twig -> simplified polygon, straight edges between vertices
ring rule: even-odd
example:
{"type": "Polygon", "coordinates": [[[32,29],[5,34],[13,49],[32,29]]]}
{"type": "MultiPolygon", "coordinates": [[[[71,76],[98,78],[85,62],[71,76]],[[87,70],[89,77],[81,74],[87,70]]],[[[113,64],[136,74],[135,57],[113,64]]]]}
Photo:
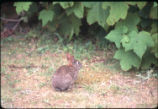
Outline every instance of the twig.
{"type": "Polygon", "coordinates": [[[13,28],[13,32],[14,32],[22,19],[19,19],[15,26],[13,28]]]}
{"type": "Polygon", "coordinates": [[[11,35],[13,32],[14,34],[14,32],[19,24],[22,20],[21,18],[17,19],[9,19],[0,17],[3,21],[4,20],[12,22],[17,22],[15,25],[12,29],[11,35]]]}
{"type": "Polygon", "coordinates": [[[13,22],[17,22],[22,19],[11,19],[0,17],[1,20],[9,21],[13,22]]]}

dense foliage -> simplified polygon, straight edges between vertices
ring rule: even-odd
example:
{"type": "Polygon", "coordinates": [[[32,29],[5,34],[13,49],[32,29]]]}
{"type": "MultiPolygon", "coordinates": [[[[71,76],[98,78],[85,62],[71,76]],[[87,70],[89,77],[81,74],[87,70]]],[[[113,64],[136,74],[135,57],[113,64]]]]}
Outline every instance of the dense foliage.
{"type": "MultiPolygon", "coordinates": [[[[140,69],[146,69],[153,65],[157,66],[158,64],[158,24],[158,18],[157,11],[158,6],[157,2],[48,2],[50,3],[44,2],[35,3],[33,2],[15,2],[14,5],[16,9],[17,14],[22,14],[20,13],[26,12],[25,17],[28,16],[28,17],[33,15],[33,13],[37,12],[39,21],[42,21],[42,26],[48,28],[52,32],[56,32],[62,36],[69,37],[70,41],[74,35],[78,36],[82,28],[79,28],[83,25],[82,21],[84,17],[89,25],[95,24],[93,25],[99,25],[107,33],[104,40],[108,40],[107,39],[115,44],[118,50],[115,53],[114,58],[120,61],[121,68],[125,71],[129,70],[133,67],[140,69]]],[[[99,34],[97,30],[95,32],[99,34]]]]}

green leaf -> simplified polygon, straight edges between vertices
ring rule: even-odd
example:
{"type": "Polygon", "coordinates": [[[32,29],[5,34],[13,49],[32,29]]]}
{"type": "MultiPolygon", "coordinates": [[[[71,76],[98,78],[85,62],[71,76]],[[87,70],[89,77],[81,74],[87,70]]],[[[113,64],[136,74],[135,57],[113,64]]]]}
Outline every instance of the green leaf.
{"type": "Polygon", "coordinates": [[[52,21],[54,16],[54,12],[51,10],[44,10],[46,9],[42,10],[39,14],[38,20],[39,19],[40,20],[41,18],[42,22],[42,26],[44,26],[50,21],[52,21]]]}
{"type": "Polygon", "coordinates": [[[137,5],[139,9],[145,8],[143,7],[145,6],[147,2],[136,2],[137,5]]]}
{"type": "Polygon", "coordinates": [[[53,5],[58,4],[60,4],[61,7],[65,9],[73,6],[75,4],[72,2],[53,2],[53,5]]]}
{"type": "Polygon", "coordinates": [[[123,35],[122,41],[121,39],[122,44],[129,43],[129,39],[127,35],[123,35]]]}
{"type": "Polygon", "coordinates": [[[88,8],[92,8],[93,6],[94,4],[95,6],[96,2],[82,2],[83,6],[88,8]]]}
{"type": "MultiPolygon", "coordinates": [[[[126,19],[121,21],[116,24],[115,29],[110,32],[110,33],[105,37],[112,42],[115,42],[117,48],[120,48],[121,39],[123,43],[123,46],[127,46],[126,45],[124,42],[125,39],[122,40],[122,38],[124,38],[123,36],[131,31],[131,30],[138,31],[137,27],[136,26],[139,22],[140,20],[138,16],[136,15],[138,14],[133,14],[129,13],[126,19]]],[[[128,36],[129,40],[130,42],[130,39],[128,36]]]]}
{"type": "Polygon", "coordinates": [[[138,69],[140,65],[141,61],[132,51],[125,52],[123,49],[118,49],[120,50],[117,50],[114,56],[114,58],[120,60],[120,64],[122,69],[125,71],[126,71],[132,68],[132,66],[136,67],[138,69]]]}
{"type": "Polygon", "coordinates": [[[80,31],[81,21],[81,20],[74,16],[70,16],[71,18],[71,25],[73,29],[75,34],[78,35],[80,31]]]}
{"type": "Polygon", "coordinates": [[[84,7],[81,3],[77,3],[79,4],[74,8],[74,12],[77,17],[79,18],[83,18],[84,12],[84,7]]]}
{"type": "Polygon", "coordinates": [[[127,2],[127,4],[132,5],[137,5],[139,9],[145,8],[143,7],[148,3],[146,2],[127,2]]]}
{"type": "Polygon", "coordinates": [[[156,33],[158,32],[158,23],[156,22],[154,22],[151,26],[151,31],[150,32],[151,34],[156,33]]]}
{"type": "Polygon", "coordinates": [[[141,67],[143,69],[147,69],[152,65],[150,64],[154,64],[158,66],[158,61],[153,54],[152,54],[148,51],[148,52],[144,54],[146,55],[144,55],[142,60],[141,67]]]}
{"type": "Polygon", "coordinates": [[[137,14],[128,13],[127,18],[126,19],[121,21],[116,24],[116,28],[118,28],[118,27],[123,25],[127,27],[128,28],[128,32],[133,31],[138,31],[137,26],[137,25],[140,21],[140,19],[137,14]]]}
{"type": "Polygon", "coordinates": [[[154,19],[158,19],[158,6],[156,7],[152,7],[150,13],[150,18],[154,19]]]}
{"type": "Polygon", "coordinates": [[[153,54],[154,53],[156,58],[158,58],[158,33],[156,33],[152,35],[152,38],[154,42],[154,47],[152,49],[153,54]]]}
{"type": "Polygon", "coordinates": [[[62,20],[60,20],[59,24],[60,22],[60,25],[58,30],[60,33],[61,34],[65,36],[69,36],[69,40],[71,40],[73,35],[75,34],[78,35],[80,31],[81,20],[77,18],[77,17],[72,14],[73,15],[68,16],[64,16],[62,20]]]}
{"type": "Polygon", "coordinates": [[[94,4],[93,7],[90,9],[89,9],[87,17],[87,21],[89,25],[90,23],[90,25],[96,22],[98,22],[98,24],[102,26],[104,28],[106,28],[107,27],[106,20],[109,14],[108,10],[103,10],[101,6],[103,4],[99,2],[96,2],[95,6],[94,4]]]}
{"type": "Polygon", "coordinates": [[[113,29],[106,37],[106,39],[110,40],[111,42],[115,42],[117,48],[120,48],[120,44],[124,34],[128,31],[128,28],[126,26],[123,25],[117,26],[114,31],[113,29]]]}
{"type": "Polygon", "coordinates": [[[76,2],[74,6],[67,9],[66,10],[67,15],[69,15],[73,13],[73,11],[76,16],[77,17],[81,19],[82,17],[83,19],[84,11],[84,6],[80,3],[77,2],[77,4],[76,2]]]}
{"type": "Polygon", "coordinates": [[[16,2],[15,1],[14,6],[16,6],[16,10],[17,14],[19,14],[23,11],[28,11],[30,7],[30,5],[33,3],[31,2],[16,2]]]}
{"type": "Polygon", "coordinates": [[[153,47],[154,43],[151,38],[150,33],[143,31],[142,31],[138,33],[135,31],[133,31],[129,33],[128,36],[130,41],[127,43],[123,43],[123,47],[125,48],[125,51],[133,50],[137,55],[137,57],[138,55],[141,59],[142,57],[146,51],[147,49],[147,47],[153,47]]]}
{"type": "Polygon", "coordinates": [[[116,2],[118,3],[112,2],[105,2],[102,4],[102,8],[104,9],[108,9],[106,8],[110,7],[110,14],[107,19],[106,21],[108,25],[113,25],[118,21],[121,19],[125,19],[127,15],[128,9],[129,7],[127,3],[123,2],[116,2]]]}

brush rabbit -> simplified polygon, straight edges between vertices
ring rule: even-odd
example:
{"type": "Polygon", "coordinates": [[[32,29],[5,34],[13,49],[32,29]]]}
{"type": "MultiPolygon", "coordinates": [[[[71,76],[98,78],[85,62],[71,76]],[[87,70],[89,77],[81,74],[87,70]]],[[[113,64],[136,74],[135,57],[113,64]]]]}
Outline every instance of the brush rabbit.
{"type": "Polygon", "coordinates": [[[69,63],[68,65],[64,65],[58,68],[54,74],[52,78],[52,84],[53,88],[57,91],[65,91],[69,89],[72,89],[72,87],[74,83],[77,78],[78,73],[82,66],[82,65],[79,61],[74,59],[74,57],[69,54],[67,54],[67,59],[69,63]]]}

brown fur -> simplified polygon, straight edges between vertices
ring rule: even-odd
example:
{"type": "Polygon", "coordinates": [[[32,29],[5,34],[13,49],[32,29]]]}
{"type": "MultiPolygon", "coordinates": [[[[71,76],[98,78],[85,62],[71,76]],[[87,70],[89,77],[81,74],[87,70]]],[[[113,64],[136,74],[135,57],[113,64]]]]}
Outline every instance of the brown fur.
{"type": "Polygon", "coordinates": [[[78,73],[80,69],[82,66],[82,64],[78,61],[74,59],[74,57],[69,54],[67,54],[67,59],[69,63],[69,65],[64,65],[58,68],[54,74],[52,80],[52,85],[55,90],[60,91],[64,91],[72,88],[72,87],[74,83],[77,78],[78,73]]]}

